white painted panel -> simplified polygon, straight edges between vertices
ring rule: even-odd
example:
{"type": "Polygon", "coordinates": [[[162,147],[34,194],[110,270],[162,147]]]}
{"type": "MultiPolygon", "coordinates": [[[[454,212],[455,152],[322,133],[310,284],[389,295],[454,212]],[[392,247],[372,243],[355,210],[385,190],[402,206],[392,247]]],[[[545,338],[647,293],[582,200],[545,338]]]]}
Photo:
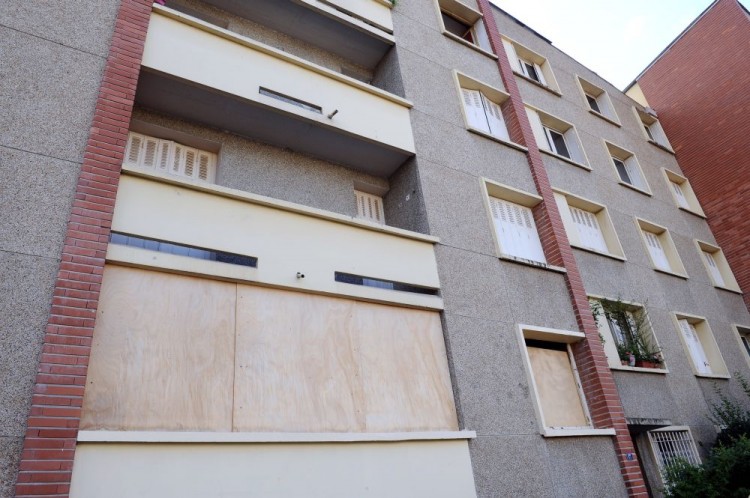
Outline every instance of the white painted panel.
{"type": "Polygon", "coordinates": [[[541,149],[550,150],[550,146],[546,136],[546,134],[538,114],[536,111],[527,107],[526,110],[532,129],[537,145],[541,149]]]}
{"type": "Polygon", "coordinates": [[[121,232],[205,248],[258,257],[257,279],[262,282],[321,292],[341,293],[340,286],[357,287],[333,281],[335,271],[435,288],[439,286],[434,250],[431,243],[401,237],[210,194],[159,182],[126,175],[122,177],[115,207],[113,230],[121,232]],[[305,279],[296,279],[297,271],[305,274],[305,279]]]}
{"type": "Polygon", "coordinates": [[[319,123],[323,126],[336,128],[408,151],[413,152],[414,146],[408,106],[351,84],[335,79],[321,68],[313,69],[283,58],[292,58],[287,54],[278,54],[270,47],[261,46],[249,39],[229,39],[154,12],[151,17],[142,64],[147,67],[246,99],[268,105],[319,123]],[[261,87],[322,107],[321,115],[258,93],[261,87]],[[335,110],[339,110],[334,120],[325,117],[335,110]]]}
{"type": "Polygon", "coordinates": [[[76,451],[70,494],[71,498],[294,498],[470,498],[476,496],[467,441],[420,441],[392,443],[293,444],[79,444],[76,451]]]}
{"type": "MultiPolygon", "coordinates": [[[[393,33],[393,27],[391,9],[385,3],[375,0],[322,0],[322,3],[330,4],[337,7],[342,10],[379,27],[390,33],[393,33]]],[[[304,1],[309,2],[312,0],[305,0],[304,1]]]]}

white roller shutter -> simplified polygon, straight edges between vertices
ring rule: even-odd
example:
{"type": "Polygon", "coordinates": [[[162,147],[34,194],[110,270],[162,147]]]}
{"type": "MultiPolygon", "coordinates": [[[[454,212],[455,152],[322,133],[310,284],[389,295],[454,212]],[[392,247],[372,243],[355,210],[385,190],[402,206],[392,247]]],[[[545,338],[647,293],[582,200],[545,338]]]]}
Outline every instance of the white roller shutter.
{"type": "Polygon", "coordinates": [[[702,374],[712,374],[711,368],[698,334],[694,326],[684,319],[680,319],[679,321],[680,328],[697,371],[702,374]]]}
{"type": "Polygon", "coordinates": [[[485,108],[487,120],[489,124],[489,130],[490,134],[504,140],[509,140],[509,135],[503,117],[501,106],[489,100],[483,95],[481,95],[483,104],[485,108]]]}
{"type": "Polygon", "coordinates": [[[580,237],[581,245],[598,251],[607,253],[609,252],[598,222],[596,215],[590,212],[570,206],[570,210],[571,216],[575,224],[580,237]]]}
{"type": "Polygon", "coordinates": [[[469,125],[470,126],[486,133],[490,133],[490,129],[489,126],[482,102],[482,96],[480,92],[475,90],[462,89],[464,107],[469,125]]]}
{"type": "Polygon", "coordinates": [[[543,127],[539,116],[537,112],[532,109],[527,107],[526,110],[532,129],[538,147],[546,150],[550,150],[550,147],[546,137],[545,131],[543,127]]]}
{"type": "Polygon", "coordinates": [[[717,264],[713,254],[706,251],[702,251],[705,260],[708,268],[709,272],[714,284],[718,286],[725,287],[726,285],[723,277],[717,264]]]}
{"type": "Polygon", "coordinates": [[[542,262],[546,261],[537,230],[534,221],[532,212],[530,208],[496,198],[490,197],[491,209],[502,252],[519,258],[542,262]]]}
{"type": "Polygon", "coordinates": [[[653,262],[657,268],[667,271],[671,271],[671,267],[665,252],[659,239],[658,235],[647,231],[643,231],[647,246],[653,262]]]}
{"type": "Polygon", "coordinates": [[[522,72],[518,56],[512,43],[508,40],[503,38],[502,40],[504,48],[513,70],[519,73],[522,72]]]}

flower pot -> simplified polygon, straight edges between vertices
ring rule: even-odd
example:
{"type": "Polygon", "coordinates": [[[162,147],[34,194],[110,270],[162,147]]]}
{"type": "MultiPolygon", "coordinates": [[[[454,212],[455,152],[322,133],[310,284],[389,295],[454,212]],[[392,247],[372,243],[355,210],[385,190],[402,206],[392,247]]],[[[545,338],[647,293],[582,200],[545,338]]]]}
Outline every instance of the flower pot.
{"type": "Polygon", "coordinates": [[[637,367],[654,369],[659,368],[660,368],[660,364],[650,361],[637,361],[636,364],[637,367]]]}

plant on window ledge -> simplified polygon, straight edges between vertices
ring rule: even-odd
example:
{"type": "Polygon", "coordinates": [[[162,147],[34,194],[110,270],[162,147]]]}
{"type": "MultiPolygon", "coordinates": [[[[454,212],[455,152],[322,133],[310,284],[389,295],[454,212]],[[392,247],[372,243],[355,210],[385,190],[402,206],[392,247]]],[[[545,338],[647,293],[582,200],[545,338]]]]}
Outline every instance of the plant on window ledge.
{"type": "Polygon", "coordinates": [[[634,366],[644,368],[662,368],[664,362],[661,351],[654,343],[648,321],[643,310],[636,310],[619,300],[604,300],[596,302],[592,307],[593,314],[598,323],[603,319],[606,320],[612,333],[621,363],[625,366],[634,366]]]}

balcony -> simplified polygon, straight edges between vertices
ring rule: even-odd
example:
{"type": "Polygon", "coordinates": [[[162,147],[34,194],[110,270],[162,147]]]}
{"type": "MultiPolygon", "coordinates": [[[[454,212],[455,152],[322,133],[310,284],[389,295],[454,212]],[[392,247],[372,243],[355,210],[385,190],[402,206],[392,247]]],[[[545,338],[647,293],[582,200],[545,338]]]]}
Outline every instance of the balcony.
{"type": "Polygon", "coordinates": [[[375,67],[385,54],[394,44],[391,9],[392,5],[389,0],[255,0],[251,1],[235,0],[204,0],[205,3],[210,4],[238,16],[249,19],[343,57],[357,64],[371,69],[375,67]]]}
{"type": "Polygon", "coordinates": [[[146,42],[136,100],[141,106],[225,130],[254,139],[307,154],[377,176],[389,176],[415,152],[409,114],[411,103],[397,96],[242,36],[164,7],[154,6],[146,42]]]}

